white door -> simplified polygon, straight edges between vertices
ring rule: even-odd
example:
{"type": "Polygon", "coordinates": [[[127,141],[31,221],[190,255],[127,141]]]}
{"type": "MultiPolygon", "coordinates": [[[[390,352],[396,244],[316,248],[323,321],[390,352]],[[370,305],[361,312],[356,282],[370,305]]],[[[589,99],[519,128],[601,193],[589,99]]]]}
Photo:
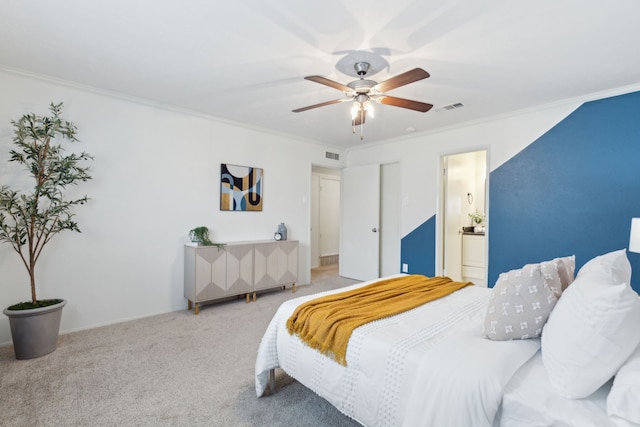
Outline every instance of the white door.
{"type": "Polygon", "coordinates": [[[342,170],[341,189],[341,243],[340,276],[361,280],[371,280],[379,277],[379,228],[380,206],[380,166],[376,164],[347,168],[342,170]]]}
{"type": "Polygon", "coordinates": [[[400,225],[401,203],[401,192],[399,183],[401,182],[400,163],[396,163],[382,164],[380,170],[381,176],[380,181],[381,185],[380,198],[381,196],[380,213],[380,276],[385,277],[394,274],[400,273],[401,255],[401,234],[400,225]]]}
{"type": "Polygon", "coordinates": [[[461,156],[449,156],[444,159],[444,183],[445,187],[444,196],[444,204],[446,213],[444,217],[444,267],[443,274],[456,281],[460,281],[462,277],[461,266],[462,262],[461,253],[461,227],[467,224],[463,221],[465,215],[462,196],[467,188],[465,180],[465,173],[464,164],[461,160],[461,156]]]}

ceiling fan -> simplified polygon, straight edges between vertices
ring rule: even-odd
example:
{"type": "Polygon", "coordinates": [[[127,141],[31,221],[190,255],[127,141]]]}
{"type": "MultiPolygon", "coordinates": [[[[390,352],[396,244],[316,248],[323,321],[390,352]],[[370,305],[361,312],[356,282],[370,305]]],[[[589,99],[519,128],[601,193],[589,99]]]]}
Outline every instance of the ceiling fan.
{"type": "Polygon", "coordinates": [[[431,104],[385,95],[384,92],[424,79],[430,77],[429,73],[420,68],[415,68],[379,83],[365,78],[370,66],[369,62],[356,62],[354,68],[360,79],[344,84],[319,76],[307,76],[305,79],[337,89],[345,93],[346,98],[328,101],[292,110],[294,112],[301,112],[316,108],[339,103],[352,101],[353,105],[351,111],[353,127],[360,125],[364,124],[367,113],[373,117],[372,101],[383,104],[424,112],[428,111],[434,106],[431,104]]]}

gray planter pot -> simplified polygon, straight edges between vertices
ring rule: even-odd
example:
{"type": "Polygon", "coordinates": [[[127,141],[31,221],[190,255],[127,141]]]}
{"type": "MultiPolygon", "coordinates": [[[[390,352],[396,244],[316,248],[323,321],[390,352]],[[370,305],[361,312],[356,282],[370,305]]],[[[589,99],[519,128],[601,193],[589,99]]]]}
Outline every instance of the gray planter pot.
{"type": "Polygon", "coordinates": [[[60,303],[46,307],[28,310],[12,310],[6,309],[2,312],[9,317],[11,331],[15,355],[17,359],[29,359],[43,356],[52,352],[56,349],[62,312],[62,308],[66,305],[66,300],[62,300],[60,303]]]}

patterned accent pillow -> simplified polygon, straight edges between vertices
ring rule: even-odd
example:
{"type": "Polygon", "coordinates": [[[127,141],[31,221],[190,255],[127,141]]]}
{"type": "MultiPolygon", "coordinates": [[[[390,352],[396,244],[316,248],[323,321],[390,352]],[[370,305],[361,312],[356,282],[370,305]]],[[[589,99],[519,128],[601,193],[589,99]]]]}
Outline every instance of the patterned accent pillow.
{"type": "Polygon", "coordinates": [[[563,292],[574,280],[575,276],[575,255],[564,257],[555,259],[559,261],[558,269],[558,273],[559,273],[563,292]]]}
{"type": "Polygon", "coordinates": [[[543,278],[545,282],[549,288],[553,293],[558,300],[563,292],[562,282],[560,274],[561,269],[566,276],[566,269],[563,262],[557,258],[553,260],[540,263],[540,268],[543,278]]]}
{"type": "Polygon", "coordinates": [[[566,257],[558,258],[540,263],[542,272],[546,282],[557,298],[559,299],[563,291],[574,281],[575,261],[575,255],[566,257]]]}
{"type": "Polygon", "coordinates": [[[491,340],[507,340],[537,338],[541,336],[543,327],[558,300],[554,292],[545,279],[545,274],[557,287],[560,283],[557,270],[551,263],[544,268],[539,264],[529,264],[520,269],[507,272],[500,275],[492,291],[489,301],[483,327],[483,336],[491,340]]]}

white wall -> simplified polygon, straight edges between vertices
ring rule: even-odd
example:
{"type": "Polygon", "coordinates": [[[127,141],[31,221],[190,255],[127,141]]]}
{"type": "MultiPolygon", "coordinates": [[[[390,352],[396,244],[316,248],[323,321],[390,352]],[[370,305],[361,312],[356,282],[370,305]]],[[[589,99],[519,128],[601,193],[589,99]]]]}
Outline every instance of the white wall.
{"type": "Polygon", "coordinates": [[[398,159],[402,165],[402,190],[401,235],[405,236],[437,212],[438,200],[438,190],[441,182],[440,159],[441,155],[486,149],[488,157],[490,171],[496,168],[536,139],[576,109],[582,103],[576,102],[562,104],[485,121],[458,128],[442,130],[438,132],[418,134],[412,137],[348,150],[347,166],[354,166],[386,162],[388,158],[398,159]]]}
{"type": "MultiPolygon", "coordinates": [[[[311,164],[340,168],[343,163],[325,158],[325,150],[337,152],[345,159],[343,151],[206,118],[167,110],[131,100],[56,82],[0,71],[0,184],[15,180],[15,169],[8,161],[13,129],[9,122],[28,112],[46,115],[49,102],[64,102],[63,117],[78,125],[79,148],[95,156],[92,166],[93,180],[72,191],[90,196],[91,202],[75,210],[82,234],[67,232],[56,237],[45,250],[37,269],[38,298],[59,297],[69,300],[63,312],[61,331],[66,332],[186,308],[183,292],[183,248],[189,229],[203,224],[210,227],[215,241],[271,239],[278,223],[286,222],[290,239],[300,240],[299,283],[309,283],[309,212],[311,164]],[[264,168],[264,203],[262,212],[220,212],[219,207],[219,163],[229,163],[264,168]]],[[[0,308],[29,299],[28,276],[18,257],[8,244],[0,245],[0,308]]],[[[9,320],[4,315],[0,319],[0,343],[10,342],[9,320]]]]}

